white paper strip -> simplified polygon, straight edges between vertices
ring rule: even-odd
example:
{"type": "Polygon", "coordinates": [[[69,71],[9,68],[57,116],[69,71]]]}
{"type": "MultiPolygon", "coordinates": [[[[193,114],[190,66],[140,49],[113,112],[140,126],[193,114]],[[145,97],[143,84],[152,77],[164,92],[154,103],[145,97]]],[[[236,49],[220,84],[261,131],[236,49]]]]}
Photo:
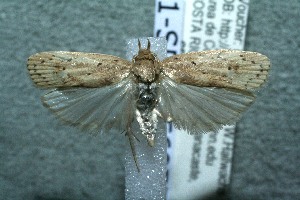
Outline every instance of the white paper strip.
{"type": "MultiPolygon", "coordinates": [[[[140,172],[138,171],[134,161],[129,143],[126,145],[125,166],[125,171],[126,175],[125,179],[126,183],[125,195],[125,199],[129,200],[138,199],[166,199],[166,164],[167,142],[165,125],[161,120],[158,126],[154,147],[149,146],[144,136],[140,134],[138,123],[133,123],[133,128],[135,136],[140,140],[138,141],[133,138],[135,146],[136,154],[140,172]]],[[[157,55],[159,59],[164,59],[166,56],[166,41],[164,37],[158,38],[148,38],[151,43],[151,50],[157,55]]],[[[137,54],[138,50],[138,41],[137,38],[128,40],[127,51],[127,59],[131,60],[133,56],[137,54]]],[[[143,48],[147,48],[147,38],[139,38],[143,48]]]]}
{"type": "MultiPolygon", "coordinates": [[[[181,46],[176,48],[176,53],[195,51],[224,48],[241,50],[244,48],[248,11],[249,0],[222,0],[218,1],[214,0],[175,0],[171,1],[165,0],[156,0],[155,25],[154,34],[160,33],[166,35],[176,29],[176,35],[182,36],[181,46]],[[163,26],[165,20],[171,21],[177,21],[179,22],[171,25],[173,26],[163,26]],[[178,5],[185,5],[185,9],[177,9],[182,7],[178,5]],[[160,7],[166,7],[158,12],[160,7]]],[[[231,162],[232,158],[235,126],[227,126],[218,133],[211,133],[199,135],[189,135],[183,131],[177,130],[173,128],[168,128],[168,143],[170,147],[168,150],[168,199],[200,199],[214,195],[219,191],[224,189],[229,184],[230,180],[231,162]]],[[[168,50],[171,42],[170,38],[168,45],[168,50]]]]}

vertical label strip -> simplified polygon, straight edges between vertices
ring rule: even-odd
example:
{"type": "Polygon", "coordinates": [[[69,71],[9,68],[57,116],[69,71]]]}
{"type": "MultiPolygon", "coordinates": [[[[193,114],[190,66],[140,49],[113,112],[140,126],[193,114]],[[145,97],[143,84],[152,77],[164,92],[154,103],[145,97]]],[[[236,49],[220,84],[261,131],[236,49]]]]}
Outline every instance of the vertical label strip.
{"type": "Polygon", "coordinates": [[[186,9],[185,14],[183,39],[185,46],[185,52],[206,50],[215,49],[237,49],[242,50],[244,47],[247,19],[248,14],[249,0],[223,0],[219,1],[215,0],[193,0],[186,3],[186,9]]]}
{"type": "MultiPolygon", "coordinates": [[[[155,6],[155,21],[154,36],[166,36],[168,43],[168,56],[186,52],[225,48],[242,50],[244,48],[248,11],[249,0],[199,0],[179,1],[157,0],[155,6]]],[[[235,126],[226,126],[217,133],[212,133],[197,135],[189,135],[184,131],[174,129],[168,125],[168,143],[169,147],[168,152],[168,190],[167,195],[168,199],[200,199],[218,192],[226,187],[229,183],[234,139],[234,134],[235,126]]]]}
{"type": "MultiPolygon", "coordinates": [[[[154,33],[154,37],[160,37],[164,36],[167,40],[167,55],[168,57],[176,54],[180,54],[182,51],[183,28],[184,12],[185,7],[184,0],[155,0],[155,16],[154,33]]],[[[166,176],[167,182],[167,199],[171,199],[169,197],[172,186],[174,176],[170,176],[170,171],[173,165],[173,152],[173,146],[175,138],[174,129],[171,123],[167,123],[167,141],[168,145],[167,154],[167,172],[166,176]]]]}
{"type": "MultiPolygon", "coordinates": [[[[231,163],[232,161],[235,126],[226,126],[217,133],[211,133],[199,135],[189,135],[180,130],[175,130],[173,155],[172,160],[174,164],[170,171],[170,182],[169,199],[199,199],[213,195],[222,190],[229,184],[230,180],[231,163]]],[[[183,33],[183,52],[197,51],[226,48],[227,49],[237,49],[242,50],[244,46],[249,1],[237,0],[223,0],[219,1],[213,0],[194,0],[186,2],[183,33]]]]}
{"type": "Polygon", "coordinates": [[[183,29],[184,4],[184,0],[156,0],[155,7],[155,18],[154,37],[166,37],[168,43],[167,44],[167,57],[177,54],[181,53],[181,45],[183,29]]]}
{"type": "MultiPolygon", "coordinates": [[[[131,147],[126,137],[127,142],[125,156],[125,184],[126,182],[125,197],[126,200],[141,199],[166,199],[166,164],[167,166],[166,159],[167,149],[165,129],[164,124],[158,124],[155,141],[155,146],[151,148],[143,137],[142,140],[138,142],[138,138],[133,138],[134,147],[136,152],[137,162],[140,168],[140,172],[139,173],[133,158],[131,147]]],[[[155,37],[156,38],[133,38],[127,41],[127,59],[131,60],[133,56],[137,54],[138,50],[138,39],[139,39],[143,48],[147,48],[147,40],[149,39],[151,43],[151,49],[160,59],[164,59],[166,56],[166,41],[164,37],[159,38],[155,37]]],[[[132,129],[138,132],[140,126],[136,122],[132,124],[132,129]]]]}

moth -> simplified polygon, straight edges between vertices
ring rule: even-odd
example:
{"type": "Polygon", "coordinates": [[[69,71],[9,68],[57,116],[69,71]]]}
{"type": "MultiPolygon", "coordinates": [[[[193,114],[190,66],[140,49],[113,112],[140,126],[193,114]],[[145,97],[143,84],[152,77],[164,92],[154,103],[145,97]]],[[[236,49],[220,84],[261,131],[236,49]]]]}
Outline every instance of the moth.
{"type": "Polygon", "coordinates": [[[150,146],[155,145],[155,136],[159,117],[167,122],[172,122],[176,128],[186,130],[191,134],[216,131],[225,125],[234,123],[253,102],[255,98],[255,91],[266,81],[270,65],[269,59],[264,55],[254,52],[222,49],[188,53],[172,56],[160,61],[152,51],[150,41],[148,40],[147,48],[143,49],[139,40],[138,43],[139,51],[130,61],[111,55],[92,53],[57,51],[43,52],[32,55],[28,59],[28,69],[32,80],[38,87],[52,90],[42,97],[43,104],[52,111],[61,119],[70,124],[81,128],[92,133],[105,133],[115,130],[126,133],[129,139],[134,159],[137,164],[133,140],[136,137],[132,129],[132,123],[136,120],[139,125],[141,134],[145,136],[150,146]]]}

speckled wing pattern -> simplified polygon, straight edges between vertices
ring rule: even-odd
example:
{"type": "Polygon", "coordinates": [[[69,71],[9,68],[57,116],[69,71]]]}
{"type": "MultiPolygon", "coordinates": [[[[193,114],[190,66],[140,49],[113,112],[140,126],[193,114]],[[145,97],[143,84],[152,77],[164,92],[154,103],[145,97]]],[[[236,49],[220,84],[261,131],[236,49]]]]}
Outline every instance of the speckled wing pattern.
{"type": "Polygon", "coordinates": [[[266,81],[270,63],[269,59],[265,56],[259,53],[233,50],[213,50],[209,51],[195,52],[172,56],[162,61],[162,67],[164,76],[160,83],[160,101],[158,105],[158,109],[165,120],[173,122],[177,128],[186,130],[190,133],[200,133],[219,130],[224,125],[229,124],[233,124],[252,103],[255,98],[254,91],[258,88],[266,81]]]}
{"type": "Polygon", "coordinates": [[[251,90],[260,87],[266,80],[270,66],[270,60],[265,56],[255,52],[222,49],[220,50],[214,50],[188,53],[171,56],[162,61],[163,73],[178,83],[186,84],[201,87],[212,87],[231,88],[243,90],[251,90]]]}
{"type": "Polygon", "coordinates": [[[131,62],[115,56],[103,54],[76,52],[55,51],[51,52],[43,52],[32,55],[28,59],[28,67],[29,73],[34,83],[38,86],[43,88],[76,87],[100,87],[119,82],[129,74],[131,65],[131,62]]]}
{"type": "Polygon", "coordinates": [[[50,89],[54,89],[42,97],[43,104],[47,107],[65,122],[86,130],[91,133],[107,132],[112,129],[116,129],[121,132],[127,129],[128,124],[132,122],[134,110],[133,97],[135,88],[131,79],[127,77],[130,71],[131,62],[118,57],[109,55],[92,53],[74,52],[54,51],[52,52],[44,52],[35,54],[29,57],[28,62],[28,67],[29,73],[34,83],[41,88],[50,89]]]}

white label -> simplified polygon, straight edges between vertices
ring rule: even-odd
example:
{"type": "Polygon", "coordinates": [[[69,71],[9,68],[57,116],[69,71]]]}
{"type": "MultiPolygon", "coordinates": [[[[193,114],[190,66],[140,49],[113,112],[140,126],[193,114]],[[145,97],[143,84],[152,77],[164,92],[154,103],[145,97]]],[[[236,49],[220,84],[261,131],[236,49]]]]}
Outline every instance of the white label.
{"type": "Polygon", "coordinates": [[[155,18],[154,37],[166,37],[167,41],[168,41],[167,46],[167,57],[177,54],[181,53],[181,47],[183,28],[184,5],[184,1],[182,0],[156,0],[155,7],[155,18]]]}
{"type": "MultiPolygon", "coordinates": [[[[168,56],[179,53],[185,52],[224,48],[229,49],[243,49],[244,45],[248,12],[249,0],[185,0],[180,1],[156,0],[155,36],[166,36],[169,32],[168,45],[169,52],[168,56]],[[172,30],[176,30],[174,35],[182,36],[182,41],[176,41],[182,46],[170,46],[176,37],[172,38],[172,30]],[[185,9],[181,9],[181,15],[178,10],[179,5],[185,5],[185,9]],[[167,18],[170,23],[168,27],[163,25],[167,18]],[[162,7],[169,7],[173,9],[161,9],[159,13],[159,5],[162,7]]],[[[168,186],[167,199],[174,200],[179,199],[183,200],[188,199],[200,199],[215,194],[226,187],[230,182],[231,160],[232,162],[235,126],[226,126],[217,133],[211,133],[196,135],[188,135],[185,131],[177,130],[172,127],[168,126],[168,186]]]]}
{"type": "MultiPolygon", "coordinates": [[[[164,124],[158,124],[154,147],[150,147],[146,142],[146,138],[138,134],[132,138],[135,149],[137,160],[137,164],[140,168],[140,172],[138,172],[136,164],[133,158],[133,153],[128,139],[126,138],[128,144],[126,145],[125,164],[126,181],[125,198],[126,200],[143,199],[165,199],[166,195],[166,167],[167,163],[165,158],[167,153],[166,144],[167,137],[165,134],[165,128],[164,124]]],[[[165,38],[146,38],[139,38],[142,48],[147,48],[147,40],[149,39],[151,43],[151,50],[157,54],[160,59],[164,59],[166,56],[166,42],[165,38]]],[[[138,51],[138,38],[134,38],[127,41],[127,59],[131,59],[138,51]]],[[[132,123],[132,130],[137,130],[134,132],[139,133],[139,126],[137,122],[132,123]]]]}
{"type": "Polygon", "coordinates": [[[184,45],[185,52],[206,50],[213,49],[238,49],[242,50],[244,46],[249,1],[247,0],[223,0],[219,1],[215,0],[190,0],[186,5],[184,24],[184,45]]]}
{"type": "Polygon", "coordinates": [[[178,130],[174,130],[173,134],[175,134],[172,145],[173,149],[170,159],[172,164],[169,170],[169,182],[168,198],[173,200],[178,199],[184,200],[187,199],[200,199],[216,193],[224,188],[229,184],[234,140],[234,126],[225,126],[223,129],[216,133],[211,132],[211,133],[195,135],[189,135],[184,131],[178,130]]]}

